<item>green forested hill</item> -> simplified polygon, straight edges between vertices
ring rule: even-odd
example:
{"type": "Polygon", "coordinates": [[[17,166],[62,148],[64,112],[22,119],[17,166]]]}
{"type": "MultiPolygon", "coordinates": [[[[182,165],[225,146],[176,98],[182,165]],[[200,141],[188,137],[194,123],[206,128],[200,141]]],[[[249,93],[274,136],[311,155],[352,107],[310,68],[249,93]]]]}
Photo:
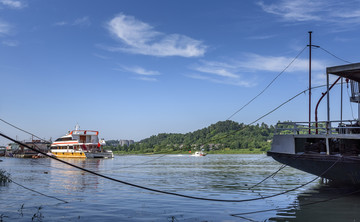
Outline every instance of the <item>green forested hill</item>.
{"type": "Polygon", "coordinates": [[[207,127],[196,131],[184,134],[172,133],[163,133],[144,139],[129,146],[123,146],[117,145],[118,141],[113,140],[111,141],[107,141],[108,146],[104,147],[107,149],[111,149],[115,151],[144,153],[163,152],[183,152],[193,150],[200,150],[202,149],[206,151],[219,150],[234,150],[259,148],[263,151],[269,149],[274,130],[274,126],[269,126],[263,123],[260,125],[246,125],[242,123],[238,123],[233,121],[228,120],[218,122],[207,127]]]}

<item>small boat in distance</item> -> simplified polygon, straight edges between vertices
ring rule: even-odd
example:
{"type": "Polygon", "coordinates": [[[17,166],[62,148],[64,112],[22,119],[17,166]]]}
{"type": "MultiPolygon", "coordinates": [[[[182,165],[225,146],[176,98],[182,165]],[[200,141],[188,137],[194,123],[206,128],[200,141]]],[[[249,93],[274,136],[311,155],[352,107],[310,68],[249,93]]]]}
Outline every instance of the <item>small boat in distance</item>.
{"type": "Polygon", "coordinates": [[[207,154],[202,151],[197,151],[193,154],[191,155],[193,156],[206,156],[207,154]]]}
{"type": "Polygon", "coordinates": [[[59,158],[114,158],[112,151],[104,150],[102,146],[106,144],[104,140],[99,140],[98,136],[99,132],[91,130],[80,130],[80,127],[77,125],[75,129],[67,134],[55,140],[51,145],[50,150],[52,154],[59,158]]]}

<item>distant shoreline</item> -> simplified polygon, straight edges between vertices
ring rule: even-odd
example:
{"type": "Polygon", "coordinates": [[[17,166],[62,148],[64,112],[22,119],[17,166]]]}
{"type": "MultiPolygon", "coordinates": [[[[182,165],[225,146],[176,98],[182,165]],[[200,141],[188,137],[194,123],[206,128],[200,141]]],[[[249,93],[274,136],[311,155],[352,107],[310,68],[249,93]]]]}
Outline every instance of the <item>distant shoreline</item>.
{"type": "MultiPolygon", "coordinates": [[[[267,152],[267,150],[264,151],[259,148],[255,148],[251,149],[246,149],[226,150],[218,150],[205,152],[205,153],[210,154],[262,154],[267,152]]],[[[121,151],[113,151],[115,155],[146,155],[165,154],[187,154],[191,155],[191,154],[196,152],[194,151],[190,152],[186,151],[187,152],[181,151],[161,152],[156,152],[146,153],[134,151],[127,152],[121,151]]]]}

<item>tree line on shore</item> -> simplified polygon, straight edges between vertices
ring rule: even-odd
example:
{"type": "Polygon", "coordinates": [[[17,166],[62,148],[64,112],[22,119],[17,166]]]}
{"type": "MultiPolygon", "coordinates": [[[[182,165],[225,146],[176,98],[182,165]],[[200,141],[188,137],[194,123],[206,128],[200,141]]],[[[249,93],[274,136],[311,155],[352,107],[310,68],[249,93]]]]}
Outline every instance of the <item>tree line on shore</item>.
{"type": "Polygon", "coordinates": [[[259,149],[262,151],[266,151],[270,149],[272,138],[275,130],[272,125],[269,126],[265,123],[254,125],[247,125],[243,123],[238,123],[234,121],[229,120],[225,121],[220,121],[205,128],[184,134],[176,133],[161,133],[142,140],[129,145],[120,145],[118,140],[110,140],[106,141],[107,145],[103,148],[126,153],[162,153],[185,152],[199,150],[203,150],[207,152],[211,151],[224,150],[259,149]]]}

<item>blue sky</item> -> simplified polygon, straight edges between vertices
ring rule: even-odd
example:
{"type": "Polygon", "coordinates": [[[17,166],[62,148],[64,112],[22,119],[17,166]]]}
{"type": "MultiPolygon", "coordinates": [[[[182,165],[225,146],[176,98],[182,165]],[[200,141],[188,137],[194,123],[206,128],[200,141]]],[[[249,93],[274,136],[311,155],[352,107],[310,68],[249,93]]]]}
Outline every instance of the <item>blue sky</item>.
{"type": "MultiPolygon", "coordinates": [[[[359,62],[360,40],[360,1],[307,0],[241,1],[234,0],[222,1],[178,1],[126,0],[90,1],[0,0],[0,73],[1,79],[0,118],[46,139],[58,137],[70,130],[78,123],[82,129],[100,130],[100,137],[107,139],[129,139],[140,140],[159,133],[185,133],[206,127],[216,122],[225,120],[262,90],[277,75],[281,72],[308,43],[308,31],[313,31],[313,44],[320,45],[322,49],[313,49],[313,86],[324,84],[326,67],[347,64],[322,50],[323,48],[346,61],[359,62]]],[[[286,72],[281,75],[265,93],[231,119],[238,122],[249,123],[308,87],[308,50],[306,49],[286,72]]],[[[306,93],[260,121],[273,125],[279,120],[308,121],[306,93]]],[[[8,135],[23,140],[31,137],[0,123],[0,131],[8,135]]],[[[351,119],[358,112],[351,113],[350,105],[346,99],[344,118],[351,119]]],[[[314,107],[324,88],[313,91],[313,107],[314,107]]],[[[320,106],[319,119],[326,120],[325,103],[320,106]]],[[[333,109],[334,116],[338,115],[338,110],[333,109]]],[[[1,138],[0,145],[8,142],[1,138]]]]}

